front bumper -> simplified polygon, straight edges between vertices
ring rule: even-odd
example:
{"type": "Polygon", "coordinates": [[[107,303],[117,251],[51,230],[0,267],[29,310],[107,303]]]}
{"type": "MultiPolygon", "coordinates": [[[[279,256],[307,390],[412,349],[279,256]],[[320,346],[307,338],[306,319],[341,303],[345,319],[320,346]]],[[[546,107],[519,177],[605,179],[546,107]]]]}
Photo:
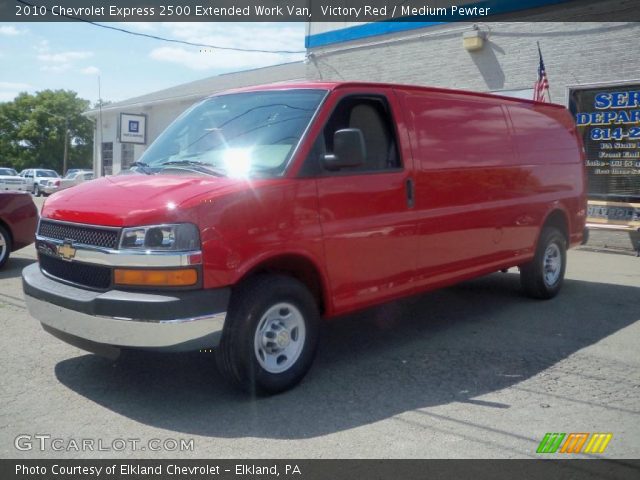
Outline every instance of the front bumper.
{"type": "Polygon", "coordinates": [[[224,324],[230,293],[230,288],[178,292],[148,293],[113,290],[105,292],[97,292],[80,288],[53,280],[42,273],[37,263],[24,268],[22,275],[26,304],[31,316],[40,321],[47,331],[69,343],[81,348],[110,356],[121,347],[160,350],[184,351],[215,347],[219,342],[224,324]]]}
{"type": "Polygon", "coordinates": [[[27,191],[27,187],[26,184],[12,184],[0,183],[0,191],[27,191]]]}
{"type": "Polygon", "coordinates": [[[55,193],[58,191],[59,191],[59,187],[56,186],[44,185],[40,187],[42,191],[43,192],[48,195],[55,193]]]}

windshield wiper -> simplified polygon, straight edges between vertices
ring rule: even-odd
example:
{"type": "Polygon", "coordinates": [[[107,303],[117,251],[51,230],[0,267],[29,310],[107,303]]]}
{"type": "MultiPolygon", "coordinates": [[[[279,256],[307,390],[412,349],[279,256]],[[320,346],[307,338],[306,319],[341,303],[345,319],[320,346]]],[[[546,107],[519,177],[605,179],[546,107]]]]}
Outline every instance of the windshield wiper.
{"type": "Polygon", "coordinates": [[[218,176],[226,176],[224,172],[214,167],[209,163],[195,160],[188,160],[185,159],[181,160],[173,160],[165,162],[159,165],[162,167],[171,166],[185,166],[194,167],[199,171],[205,173],[209,173],[218,176]]]}
{"type": "Polygon", "coordinates": [[[147,175],[151,175],[154,173],[153,172],[148,164],[144,162],[138,161],[134,161],[136,162],[131,163],[130,167],[139,167],[140,171],[147,175]]]}
{"type": "MultiPolygon", "coordinates": [[[[194,160],[183,159],[179,160],[173,160],[161,163],[160,166],[173,165],[192,165],[209,166],[212,165],[206,162],[205,162],[194,160]]],[[[197,156],[200,154],[191,154],[193,155],[188,155],[191,156],[197,156]]]]}

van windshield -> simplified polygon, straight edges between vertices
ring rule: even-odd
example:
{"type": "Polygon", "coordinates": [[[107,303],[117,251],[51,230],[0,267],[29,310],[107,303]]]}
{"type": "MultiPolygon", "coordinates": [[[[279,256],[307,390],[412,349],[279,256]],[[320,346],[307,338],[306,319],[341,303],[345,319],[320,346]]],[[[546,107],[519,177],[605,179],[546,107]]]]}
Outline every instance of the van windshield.
{"type": "Polygon", "coordinates": [[[175,168],[228,176],[249,176],[255,174],[274,176],[282,173],[306,128],[325,95],[326,90],[310,89],[296,89],[238,93],[212,97],[196,105],[182,115],[163,132],[144,154],[138,163],[154,173],[175,168]]]}

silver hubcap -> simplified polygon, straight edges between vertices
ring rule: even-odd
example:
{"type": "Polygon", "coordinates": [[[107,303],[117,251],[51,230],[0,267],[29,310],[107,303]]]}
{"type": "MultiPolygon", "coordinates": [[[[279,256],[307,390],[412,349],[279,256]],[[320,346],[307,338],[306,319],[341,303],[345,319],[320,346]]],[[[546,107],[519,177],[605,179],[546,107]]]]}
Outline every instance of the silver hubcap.
{"type": "Polygon", "coordinates": [[[548,286],[554,286],[558,281],[561,273],[562,265],[562,258],[560,249],[556,243],[552,243],[547,246],[544,254],[543,263],[543,273],[545,284],[548,286]]]}
{"type": "Polygon", "coordinates": [[[0,233],[0,260],[2,260],[4,258],[7,247],[6,241],[3,234],[0,233]]]}
{"type": "Polygon", "coordinates": [[[302,314],[295,306],[289,303],[283,302],[270,307],[265,313],[260,320],[254,336],[254,348],[256,357],[261,367],[271,373],[280,373],[289,369],[298,359],[304,346],[306,331],[302,314]]]}

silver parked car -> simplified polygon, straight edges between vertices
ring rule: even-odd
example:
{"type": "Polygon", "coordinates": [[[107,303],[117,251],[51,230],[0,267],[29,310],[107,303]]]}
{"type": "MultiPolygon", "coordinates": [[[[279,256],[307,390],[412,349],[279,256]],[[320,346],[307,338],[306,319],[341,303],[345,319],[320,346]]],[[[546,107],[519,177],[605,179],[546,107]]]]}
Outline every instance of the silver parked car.
{"type": "Polygon", "coordinates": [[[94,173],[90,170],[83,170],[75,169],[70,171],[62,179],[58,178],[45,180],[42,183],[42,190],[44,194],[48,195],[56,192],[79,184],[94,178],[94,173]]]}
{"type": "Polygon", "coordinates": [[[27,191],[27,184],[25,180],[21,177],[18,174],[13,168],[0,167],[0,191],[27,191]]]}
{"type": "Polygon", "coordinates": [[[42,183],[47,180],[58,178],[60,178],[57,172],[53,170],[35,168],[37,169],[25,169],[19,174],[27,181],[27,189],[32,192],[36,196],[40,196],[43,192],[43,187],[42,183]]]}

